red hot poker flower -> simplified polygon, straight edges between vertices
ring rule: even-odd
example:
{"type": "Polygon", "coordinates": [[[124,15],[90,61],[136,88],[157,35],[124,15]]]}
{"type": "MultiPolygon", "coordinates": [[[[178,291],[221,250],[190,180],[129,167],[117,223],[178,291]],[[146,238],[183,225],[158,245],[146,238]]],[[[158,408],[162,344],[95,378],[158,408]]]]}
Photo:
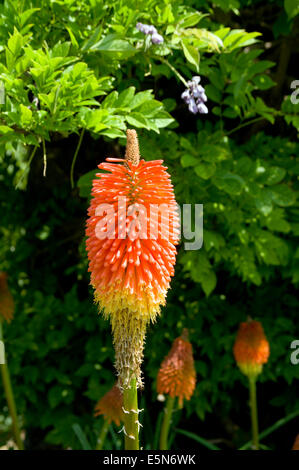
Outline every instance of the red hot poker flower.
{"type": "Polygon", "coordinates": [[[108,421],[109,423],[114,422],[118,427],[123,420],[123,395],[116,383],[97,403],[95,409],[95,416],[103,415],[104,419],[108,421]]]}
{"type": "Polygon", "coordinates": [[[87,247],[92,284],[95,290],[95,297],[105,317],[109,317],[111,321],[116,353],[116,367],[122,385],[128,385],[134,375],[137,379],[137,384],[141,385],[140,367],[146,326],[150,321],[154,321],[160,312],[160,306],[165,304],[166,295],[174,269],[179,222],[174,194],[169,175],[160,160],[147,162],[139,158],[139,149],[136,131],[127,130],[126,160],[108,159],[98,167],[108,173],[97,173],[98,179],[94,180],[86,232],[87,236],[87,247]]]}
{"type": "Polygon", "coordinates": [[[242,373],[248,376],[256,376],[261,373],[263,365],[269,360],[270,348],[261,323],[257,321],[249,320],[249,321],[241,323],[239,329],[233,350],[235,359],[242,373]]]}
{"type": "Polygon", "coordinates": [[[295,441],[293,445],[292,450],[299,450],[299,433],[296,437],[295,441]]]}
{"type": "Polygon", "coordinates": [[[194,392],[196,383],[196,373],[194,365],[194,361],[192,351],[192,346],[188,339],[188,334],[187,330],[184,330],[181,336],[175,339],[170,351],[161,364],[157,379],[157,390],[158,394],[168,394],[173,398],[178,397],[180,406],[182,406],[184,398],[189,401],[194,392]]]}
{"type": "Polygon", "coordinates": [[[4,272],[0,272],[0,317],[2,316],[5,321],[9,322],[12,320],[14,311],[14,301],[11,293],[8,286],[7,279],[7,274],[4,272]]]}

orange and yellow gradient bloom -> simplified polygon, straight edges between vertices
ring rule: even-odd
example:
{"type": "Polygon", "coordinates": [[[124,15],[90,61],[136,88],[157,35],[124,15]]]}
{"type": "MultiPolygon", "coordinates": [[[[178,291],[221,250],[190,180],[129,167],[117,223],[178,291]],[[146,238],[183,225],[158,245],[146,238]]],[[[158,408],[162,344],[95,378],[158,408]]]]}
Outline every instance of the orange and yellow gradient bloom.
{"type": "Polygon", "coordinates": [[[115,384],[98,402],[95,407],[95,416],[103,415],[103,418],[109,423],[114,422],[118,427],[120,424],[123,420],[124,413],[123,412],[123,395],[119,387],[115,384]]]}
{"type": "Polygon", "coordinates": [[[299,450],[299,433],[296,437],[295,441],[293,445],[292,450],[299,450]]]}
{"type": "Polygon", "coordinates": [[[4,272],[0,272],[0,320],[3,319],[9,323],[12,320],[14,311],[14,301],[11,293],[8,286],[7,279],[7,274],[4,272]]]}
{"type": "Polygon", "coordinates": [[[146,326],[150,321],[154,321],[160,312],[160,306],[165,304],[166,296],[174,270],[179,223],[176,203],[172,185],[166,168],[161,160],[145,161],[139,157],[139,149],[136,131],[127,130],[126,159],[109,159],[99,165],[99,169],[106,172],[97,173],[98,179],[93,181],[92,198],[89,209],[86,233],[91,283],[95,290],[95,299],[106,318],[110,318],[116,354],[116,366],[121,386],[128,386],[132,377],[136,377],[138,386],[142,384],[140,369],[142,358],[146,326]],[[164,209],[156,211],[157,206],[164,209]]]}
{"type": "Polygon", "coordinates": [[[183,406],[183,399],[189,400],[193,394],[196,384],[196,374],[191,343],[188,340],[188,334],[187,330],[184,330],[181,336],[175,339],[169,353],[165,358],[162,363],[159,370],[157,380],[157,390],[158,394],[167,394],[172,398],[177,397],[179,402],[179,406],[183,406]]]}
{"type": "Polygon", "coordinates": [[[233,350],[235,359],[242,373],[246,375],[255,377],[262,372],[263,364],[267,363],[270,352],[270,348],[261,323],[257,321],[250,320],[242,323],[241,322],[237,335],[233,350]]]}

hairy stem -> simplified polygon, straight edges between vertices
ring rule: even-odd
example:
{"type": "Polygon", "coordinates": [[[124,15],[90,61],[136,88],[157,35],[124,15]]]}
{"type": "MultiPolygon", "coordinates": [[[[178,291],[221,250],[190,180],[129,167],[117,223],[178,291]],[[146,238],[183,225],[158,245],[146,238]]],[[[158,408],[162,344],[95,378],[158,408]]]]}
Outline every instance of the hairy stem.
{"type": "Polygon", "coordinates": [[[123,391],[124,411],[125,409],[124,417],[125,439],[125,450],[139,450],[139,435],[138,408],[137,385],[136,378],[131,379],[130,388],[125,388],[123,391]]]}
{"type": "MultiPolygon", "coordinates": [[[[15,440],[19,450],[23,450],[24,448],[20,433],[16,408],[13,392],[11,384],[9,372],[5,356],[4,357],[4,364],[0,364],[1,373],[2,377],[3,385],[8,407],[9,411],[12,421],[12,428],[15,440]]],[[[0,320],[0,339],[3,343],[2,323],[0,320]]]]}
{"type": "Polygon", "coordinates": [[[163,420],[160,437],[160,450],[168,450],[168,435],[171,422],[171,418],[173,410],[175,399],[175,397],[172,397],[168,396],[166,404],[164,411],[164,415],[163,420]]]}
{"type": "Polygon", "coordinates": [[[250,376],[249,379],[250,402],[251,417],[252,431],[252,447],[255,451],[259,449],[259,442],[258,421],[257,407],[256,390],[256,377],[255,377],[250,376]]]}

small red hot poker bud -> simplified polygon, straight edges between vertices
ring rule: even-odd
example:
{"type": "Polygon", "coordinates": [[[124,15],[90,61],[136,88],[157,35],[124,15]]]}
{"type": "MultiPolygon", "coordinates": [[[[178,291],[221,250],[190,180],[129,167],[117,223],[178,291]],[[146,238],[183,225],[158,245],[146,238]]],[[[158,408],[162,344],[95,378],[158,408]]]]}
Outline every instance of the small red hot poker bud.
{"type": "Polygon", "coordinates": [[[178,397],[179,401],[179,406],[182,406],[184,398],[189,401],[194,391],[196,383],[196,373],[195,369],[191,343],[188,340],[188,331],[185,329],[180,337],[176,338],[174,341],[170,351],[161,364],[157,379],[157,390],[158,394],[169,394],[171,398],[178,397]]]}
{"type": "Polygon", "coordinates": [[[263,365],[269,360],[270,348],[261,323],[257,321],[250,320],[242,323],[241,322],[233,349],[235,359],[242,373],[248,376],[255,377],[261,373],[263,365]]]}
{"type": "Polygon", "coordinates": [[[296,437],[295,441],[293,445],[292,450],[299,450],[299,433],[296,437]]]}
{"type": "Polygon", "coordinates": [[[1,317],[8,322],[12,321],[14,310],[14,301],[11,293],[8,286],[7,279],[7,273],[4,272],[0,272],[0,319],[1,317]]]}
{"type": "Polygon", "coordinates": [[[118,427],[123,420],[123,395],[119,387],[115,384],[98,402],[95,407],[95,416],[103,415],[104,419],[109,423],[114,422],[118,427]]]}

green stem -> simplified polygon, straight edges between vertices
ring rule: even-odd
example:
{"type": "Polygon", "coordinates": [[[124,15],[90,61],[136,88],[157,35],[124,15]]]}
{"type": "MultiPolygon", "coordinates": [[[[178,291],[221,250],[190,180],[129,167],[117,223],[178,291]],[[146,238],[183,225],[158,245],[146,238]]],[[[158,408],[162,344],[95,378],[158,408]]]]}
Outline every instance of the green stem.
{"type": "Polygon", "coordinates": [[[164,58],[159,56],[155,56],[155,57],[169,67],[173,72],[182,82],[185,86],[187,89],[188,87],[187,81],[184,78],[177,70],[168,60],[164,58]]]}
{"type": "MultiPolygon", "coordinates": [[[[299,415],[299,410],[296,410],[296,411],[279,420],[265,430],[260,433],[259,434],[259,438],[260,440],[266,437],[278,429],[282,426],[286,425],[285,424],[299,415]]],[[[251,441],[249,441],[240,448],[239,450],[244,450],[248,449],[251,445],[251,441]]]]}
{"type": "Polygon", "coordinates": [[[255,451],[259,449],[259,442],[258,421],[257,405],[256,392],[256,377],[250,376],[249,379],[250,402],[251,417],[252,431],[252,447],[255,451]]]}
{"type": "Polygon", "coordinates": [[[76,161],[82,142],[85,130],[86,129],[82,129],[79,139],[74,155],[73,160],[71,165],[70,176],[72,190],[74,187],[74,169],[76,161]]]}
{"type": "Polygon", "coordinates": [[[130,388],[124,389],[123,393],[124,411],[125,409],[124,417],[125,439],[125,450],[139,450],[139,433],[138,410],[138,404],[137,389],[136,378],[132,378],[130,385],[130,388]]]}
{"type": "MultiPolygon", "coordinates": [[[[10,377],[5,355],[4,356],[4,364],[0,364],[2,378],[4,390],[8,406],[9,411],[12,421],[12,427],[15,440],[19,450],[24,450],[24,448],[20,433],[16,408],[13,392],[11,384],[10,377]]],[[[3,343],[2,323],[0,320],[0,339],[3,343]]]]}
{"type": "Polygon", "coordinates": [[[16,185],[16,189],[18,189],[25,176],[27,172],[28,171],[29,171],[31,164],[32,161],[38,148],[38,145],[36,145],[33,149],[27,164],[26,167],[23,172],[17,184],[16,185]]]}
{"type": "Polygon", "coordinates": [[[254,118],[251,120],[245,122],[241,124],[229,131],[225,133],[225,136],[228,136],[242,128],[252,124],[256,122],[258,122],[266,119],[262,116],[259,117],[255,118],[254,118]]]}
{"type": "Polygon", "coordinates": [[[160,441],[160,450],[168,450],[168,436],[171,420],[171,416],[172,416],[175,399],[175,397],[172,397],[168,396],[165,408],[164,409],[164,416],[161,430],[160,441]]]}
{"type": "Polygon", "coordinates": [[[109,424],[108,420],[104,420],[102,428],[97,441],[96,450],[102,450],[106,437],[107,433],[109,429],[109,424]]]}
{"type": "Polygon", "coordinates": [[[47,166],[47,162],[46,147],[45,140],[43,137],[42,141],[43,153],[43,177],[46,177],[47,166]]]}

